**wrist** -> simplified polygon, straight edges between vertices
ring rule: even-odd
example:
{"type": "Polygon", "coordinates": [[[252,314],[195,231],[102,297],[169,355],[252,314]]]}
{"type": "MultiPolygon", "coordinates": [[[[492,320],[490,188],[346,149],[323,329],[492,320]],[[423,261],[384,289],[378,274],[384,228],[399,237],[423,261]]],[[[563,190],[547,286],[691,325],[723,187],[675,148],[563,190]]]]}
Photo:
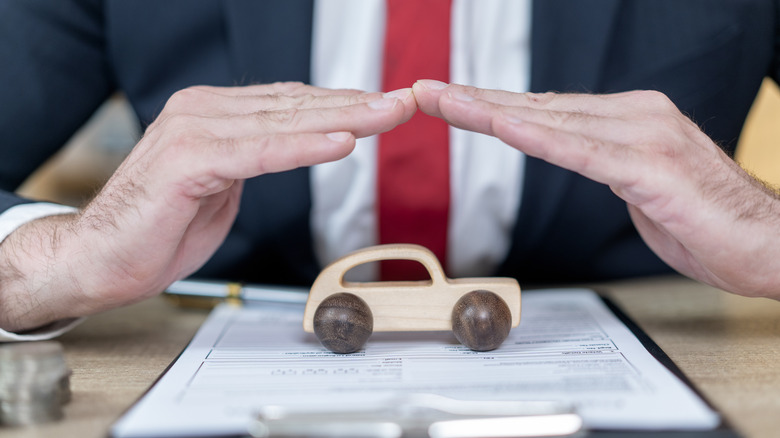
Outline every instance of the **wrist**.
{"type": "Polygon", "coordinates": [[[24,224],[9,235],[0,245],[0,327],[6,330],[16,332],[26,331],[46,325],[56,321],[85,314],[84,304],[80,293],[81,289],[70,266],[73,244],[75,240],[72,229],[76,214],[62,214],[38,219],[24,224]]]}

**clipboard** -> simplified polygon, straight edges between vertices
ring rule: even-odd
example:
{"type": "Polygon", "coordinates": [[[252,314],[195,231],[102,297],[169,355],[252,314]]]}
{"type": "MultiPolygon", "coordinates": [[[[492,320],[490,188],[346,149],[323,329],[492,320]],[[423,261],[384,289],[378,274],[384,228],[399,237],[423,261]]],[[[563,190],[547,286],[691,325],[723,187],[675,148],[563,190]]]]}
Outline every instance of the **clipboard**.
{"type": "MultiPolygon", "coordinates": [[[[719,412],[716,408],[701,392],[695,385],[673,361],[638,324],[629,317],[613,300],[596,290],[600,298],[614,315],[629,329],[653,357],[689,388],[705,403],[714,411],[719,412]]],[[[650,438],[737,438],[741,437],[726,418],[719,414],[721,420],[719,425],[714,429],[705,431],[649,431],[615,430],[588,430],[586,437],[601,438],[623,437],[650,438]]]]}
{"type": "MultiPolygon", "coordinates": [[[[590,428],[577,432],[575,436],[602,437],[632,436],[649,438],[662,437],[733,437],[739,436],[729,423],[720,416],[719,424],[714,428],[706,430],[632,430],[628,428],[610,428],[606,429],[590,428]]],[[[602,295],[598,295],[599,299],[609,310],[633,335],[649,353],[687,387],[691,389],[713,412],[717,410],[706,400],[690,381],[662,350],[658,346],[655,342],[614,303],[602,295]]],[[[112,430],[112,435],[118,437],[137,436],[130,434],[124,433],[119,426],[128,422],[128,418],[133,414],[133,410],[147,398],[153,387],[130,411],[120,419],[112,430]]],[[[216,433],[207,436],[234,436],[235,433],[220,434],[216,433]]],[[[162,375],[160,381],[166,380],[166,375],[162,375]]],[[[295,304],[286,303],[285,306],[295,306],[295,304]]],[[[165,373],[170,373],[174,365],[165,373]]],[[[188,347],[182,355],[190,348],[188,347]]]]}

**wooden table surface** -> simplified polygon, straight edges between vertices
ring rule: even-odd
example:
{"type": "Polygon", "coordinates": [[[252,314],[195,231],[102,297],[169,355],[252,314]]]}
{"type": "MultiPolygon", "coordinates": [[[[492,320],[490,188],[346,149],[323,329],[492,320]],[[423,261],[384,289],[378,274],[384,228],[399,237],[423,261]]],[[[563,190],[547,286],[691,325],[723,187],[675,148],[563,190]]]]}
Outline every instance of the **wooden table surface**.
{"type": "MultiPolygon", "coordinates": [[[[679,277],[667,277],[590,285],[610,297],[644,329],[706,396],[746,438],[780,437],[780,301],[741,298],[679,277]]],[[[66,407],[64,420],[52,424],[28,428],[0,429],[0,437],[104,437],[115,420],[137,400],[185,347],[207,315],[207,311],[177,308],[159,297],[138,304],[92,317],[59,339],[64,345],[68,364],[73,371],[71,382],[73,399],[66,407]]]]}

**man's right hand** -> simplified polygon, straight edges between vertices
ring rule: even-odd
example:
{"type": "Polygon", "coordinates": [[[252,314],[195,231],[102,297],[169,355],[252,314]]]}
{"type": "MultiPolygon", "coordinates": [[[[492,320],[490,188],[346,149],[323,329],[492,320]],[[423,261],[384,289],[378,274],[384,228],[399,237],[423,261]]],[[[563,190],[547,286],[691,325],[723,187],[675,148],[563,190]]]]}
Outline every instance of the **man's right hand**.
{"type": "Polygon", "coordinates": [[[417,106],[409,88],[386,94],[323,89],[292,82],[233,88],[195,87],[179,91],[169,100],[159,117],[95,198],[78,214],[49,217],[31,222],[14,231],[0,246],[0,327],[9,331],[27,330],[64,318],[88,315],[138,301],[157,294],[174,281],[192,273],[208,260],[224,239],[236,216],[244,180],[255,176],[336,160],[350,154],[357,138],[384,132],[411,118],[417,106]]]}

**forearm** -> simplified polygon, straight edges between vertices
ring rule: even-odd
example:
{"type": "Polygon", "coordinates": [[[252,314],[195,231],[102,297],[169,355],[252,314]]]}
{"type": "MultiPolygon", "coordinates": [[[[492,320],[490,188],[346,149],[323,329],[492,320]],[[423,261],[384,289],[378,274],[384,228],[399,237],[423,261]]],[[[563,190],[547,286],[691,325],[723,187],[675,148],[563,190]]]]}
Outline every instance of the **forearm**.
{"type": "Polygon", "coordinates": [[[74,274],[74,264],[79,262],[73,247],[74,238],[72,228],[76,217],[75,213],[47,217],[24,224],[6,238],[0,245],[0,328],[13,332],[28,331],[57,321],[87,314],[86,307],[81,299],[80,286],[74,274]]]}

